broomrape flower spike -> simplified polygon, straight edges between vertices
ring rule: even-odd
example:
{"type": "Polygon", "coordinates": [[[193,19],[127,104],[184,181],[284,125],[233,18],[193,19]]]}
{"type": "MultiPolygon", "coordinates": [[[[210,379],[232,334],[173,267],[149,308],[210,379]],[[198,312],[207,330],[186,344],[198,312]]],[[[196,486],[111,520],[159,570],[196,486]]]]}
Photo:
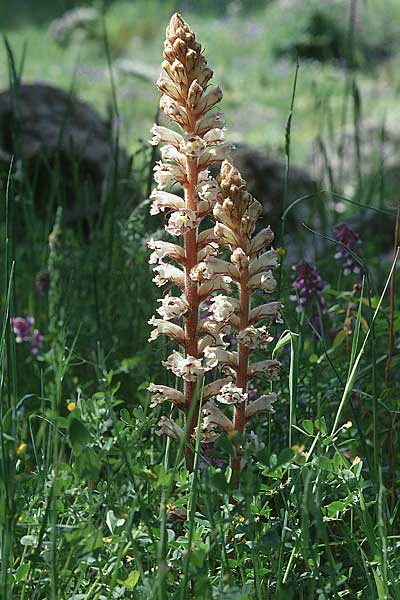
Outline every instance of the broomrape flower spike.
{"type": "MultiPolygon", "coordinates": [[[[150,322],[156,327],[149,339],[155,339],[160,335],[166,335],[178,342],[183,349],[183,353],[174,351],[163,364],[182,380],[182,391],[152,384],[149,389],[153,394],[153,404],[167,400],[180,407],[186,415],[193,414],[187,429],[189,438],[193,433],[198,417],[198,407],[193,407],[196,379],[215,365],[214,359],[204,357],[202,349],[214,339],[219,341],[222,333],[210,333],[206,326],[200,328],[199,303],[214,291],[229,290],[227,277],[217,276],[211,281],[202,278],[199,263],[216,254],[219,248],[213,230],[200,231],[202,221],[211,214],[220,194],[219,185],[210,175],[208,167],[222,163],[231,147],[225,142],[221,114],[213,109],[222,97],[221,89],[210,85],[213,74],[191,29],[179,14],[173,14],[166,32],[162,66],[164,73],[156,83],[161,93],[160,107],[171,126],[153,125],[151,145],[161,144],[161,161],[155,165],[154,176],[158,187],[152,194],[151,214],[165,213],[167,218],[165,229],[174,238],[171,243],[151,240],[148,245],[153,251],[150,260],[155,272],[154,280],[157,286],[168,284],[180,289],[179,297],[165,296],[157,310],[162,319],[154,318],[150,322]],[[175,182],[184,187],[184,198],[166,191],[175,182]],[[181,327],[168,321],[182,319],[181,327]],[[190,276],[198,271],[199,277],[190,276]]],[[[163,418],[160,433],[179,439],[176,427],[163,418]]],[[[187,450],[187,461],[190,468],[192,460],[191,452],[187,450]]],[[[214,393],[220,390],[216,384],[214,393]]]]}
{"type": "MultiPolygon", "coordinates": [[[[248,401],[248,385],[253,378],[261,376],[272,381],[277,378],[280,364],[277,360],[250,361],[252,351],[264,347],[273,340],[267,329],[271,323],[280,321],[280,302],[270,302],[252,309],[252,295],[258,288],[268,293],[274,289],[275,283],[272,272],[278,265],[278,253],[272,249],[265,249],[273,242],[273,234],[269,227],[254,235],[255,225],[262,211],[261,205],[246,191],[246,183],[237,170],[226,159],[222,164],[219,178],[220,194],[214,207],[213,213],[217,222],[214,229],[215,235],[230,253],[230,263],[213,257],[206,259],[202,277],[217,276],[229,276],[238,289],[239,300],[223,295],[213,297],[211,309],[213,319],[220,324],[231,325],[236,331],[237,351],[232,352],[222,348],[208,346],[203,353],[210,359],[214,356],[221,370],[231,375],[234,381],[223,386],[215,399],[221,404],[234,405],[233,421],[229,420],[216,405],[207,403],[205,407],[206,416],[202,429],[218,427],[226,432],[243,434],[247,420],[260,413],[272,413],[276,395],[271,394],[248,401]]],[[[235,476],[239,470],[241,449],[238,445],[237,455],[232,462],[232,468],[235,476]]]]}

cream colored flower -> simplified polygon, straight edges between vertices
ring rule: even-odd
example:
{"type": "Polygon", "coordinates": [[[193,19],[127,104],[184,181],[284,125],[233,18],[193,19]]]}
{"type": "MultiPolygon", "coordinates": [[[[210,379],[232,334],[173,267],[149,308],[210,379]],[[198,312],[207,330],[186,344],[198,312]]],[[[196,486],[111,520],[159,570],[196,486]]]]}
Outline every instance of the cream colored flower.
{"type": "Polygon", "coordinates": [[[272,243],[274,239],[274,234],[269,226],[263,229],[254,236],[251,241],[249,247],[249,254],[252,258],[260,253],[264,248],[272,243]]]}
{"type": "Polygon", "coordinates": [[[216,291],[224,291],[228,293],[231,291],[230,284],[233,280],[229,277],[225,276],[216,276],[211,279],[203,281],[198,288],[199,296],[201,300],[208,296],[216,291]]]}
{"type": "Polygon", "coordinates": [[[161,126],[154,124],[151,130],[153,137],[149,142],[153,145],[157,145],[161,143],[165,143],[170,144],[178,148],[183,141],[183,136],[172,130],[166,127],[161,126]]]}
{"type": "Polygon", "coordinates": [[[237,369],[238,365],[238,356],[237,352],[228,351],[224,348],[213,346],[209,346],[204,349],[204,355],[211,364],[230,367],[235,370],[237,369]]]}
{"type": "Polygon", "coordinates": [[[199,375],[209,370],[215,366],[215,360],[211,360],[207,356],[203,366],[201,358],[196,358],[189,355],[185,357],[177,351],[174,351],[162,364],[176,375],[187,381],[195,381],[199,375]]]}
{"type": "Polygon", "coordinates": [[[231,261],[235,266],[238,270],[240,272],[242,272],[248,268],[249,262],[249,258],[242,248],[236,248],[231,255],[231,261]]]}
{"type": "Polygon", "coordinates": [[[183,271],[176,267],[172,265],[162,262],[152,270],[157,274],[154,276],[153,281],[159,288],[167,283],[172,283],[176,285],[181,289],[183,289],[185,284],[184,275],[183,271]]]}
{"type": "Polygon", "coordinates": [[[275,380],[279,377],[280,362],[272,359],[273,360],[265,360],[253,363],[249,365],[248,373],[249,377],[253,377],[265,375],[271,380],[275,380]]]}
{"type": "Polygon", "coordinates": [[[187,301],[184,296],[178,297],[171,296],[168,294],[162,298],[157,300],[162,304],[156,311],[163,317],[164,320],[170,321],[169,320],[178,318],[185,314],[189,310],[189,305],[187,301]]]}
{"type": "Polygon", "coordinates": [[[169,164],[158,161],[154,168],[154,178],[158,186],[161,190],[166,187],[173,185],[175,183],[179,183],[183,185],[186,183],[186,174],[182,168],[178,165],[169,164]]]}
{"type": "Polygon", "coordinates": [[[240,310],[240,306],[238,300],[234,298],[228,296],[222,295],[218,295],[211,298],[212,306],[211,304],[210,310],[211,310],[213,319],[218,322],[224,322],[229,320],[229,319],[235,312],[240,310]]]}
{"type": "Polygon", "coordinates": [[[185,341],[185,337],[184,330],[176,324],[170,322],[163,319],[158,319],[153,316],[148,322],[148,323],[156,328],[152,331],[148,341],[153,341],[157,339],[160,335],[166,335],[180,344],[184,345],[185,341]]]}
{"type": "Polygon", "coordinates": [[[265,326],[257,328],[251,325],[239,332],[237,339],[239,343],[251,349],[256,349],[264,347],[272,341],[273,339],[267,330],[265,326]]]}
{"type": "Polygon", "coordinates": [[[277,398],[276,394],[273,393],[271,394],[261,396],[257,399],[251,402],[246,406],[245,414],[246,420],[258,414],[264,413],[266,412],[270,413],[274,413],[275,411],[272,405],[276,400],[277,398]]]}
{"type": "Polygon", "coordinates": [[[147,246],[151,249],[154,250],[150,256],[149,260],[149,264],[155,264],[160,263],[166,256],[173,259],[180,263],[183,263],[185,259],[184,250],[182,247],[169,242],[159,241],[155,241],[152,239],[147,242],[147,246]]]}
{"type": "Polygon", "coordinates": [[[281,315],[280,310],[282,306],[281,302],[270,302],[259,306],[251,310],[249,318],[250,323],[253,324],[263,320],[268,320],[279,323],[281,322],[281,315]]]}
{"type": "Polygon", "coordinates": [[[176,442],[178,442],[183,438],[184,432],[181,427],[179,427],[174,421],[162,415],[157,425],[161,428],[156,433],[158,436],[165,435],[169,437],[176,442]]]}
{"type": "Polygon", "coordinates": [[[162,385],[156,385],[152,383],[152,384],[146,389],[153,394],[150,405],[151,408],[155,407],[159,404],[168,401],[179,407],[184,407],[185,403],[184,396],[182,392],[173,388],[162,385]]]}
{"type": "Polygon", "coordinates": [[[208,132],[204,134],[203,138],[207,145],[220,144],[224,142],[225,141],[224,134],[224,130],[221,128],[213,128],[208,131],[208,132]]]}
{"type": "Polygon", "coordinates": [[[197,122],[195,128],[195,132],[197,135],[204,136],[208,132],[215,128],[223,128],[224,124],[223,117],[222,113],[219,111],[215,111],[215,112],[207,114],[199,120],[197,122]]]}
{"type": "Polygon", "coordinates": [[[234,385],[234,383],[230,382],[221,388],[219,393],[216,398],[217,401],[223,404],[237,404],[247,401],[248,394],[243,392],[243,389],[234,385]]]}
{"type": "Polygon", "coordinates": [[[204,386],[202,394],[203,402],[204,404],[211,398],[217,395],[224,386],[231,382],[231,377],[226,377],[224,378],[218,379],[204,386]]]}
{"type": "Polygon", "coordinates": [[[249,290],[254,290],[258,289],[267,293],[272,293],[276,286],[276,281],[271,271],[267,271],[262,273],[258,273],[254,275],[249,279],[248,286],[249,290]]]}
{"type": "Polygon", "coordinates": [[[170,216],[168,223],[165,227],[165,230],[172,235],[177,236],[183,235],[189,231],[197,226],[198,222],[197,216],[195,212],[186,208],[183,208],[179,210],[174,212],[170,216]]]}
{"type": "Polygon", "coordinates": [[[160,107],[164,112],[167,117],[172,120],[179,124],[184,129],[190,127],[190,120],[186,109],[179,105],[176,101],[164,94],[160,100],[160,107]]]}
{"type": "Polygon", "coordinates": [[[157,190],[153,190],[150,196],[153,201],[150,210],[150,214],[155,215],[165,211],[165,209],[177,210],[184,209],[185,205],[184,199],[174,194],[168,192],[157,190]]]}
{"type": "Polygon", "coordinates": [[[205,431],[216,426],[228,433],[232,432],[234,428],[232,422],[215,404],[211,399],[207,403],[204,409],[205,416],[203,420],[203,427],[205,431]]]}
{"type": "Polygon", "coordinates": [[[279,264],[278,261],[279,255],[273,248],[252,261],[249,266],[249,276],[251,277],[264,272],[268,270],[277,268],[279,264]]]}
{"type": "Polygon", "coordinates": [[[196,135],[190,135],[182,139],[179,148],[181,152],[187,156],[194,157],[198,157],[202,154],[206,147],[206,143],[204,142],[202,138],[196,135]]]}

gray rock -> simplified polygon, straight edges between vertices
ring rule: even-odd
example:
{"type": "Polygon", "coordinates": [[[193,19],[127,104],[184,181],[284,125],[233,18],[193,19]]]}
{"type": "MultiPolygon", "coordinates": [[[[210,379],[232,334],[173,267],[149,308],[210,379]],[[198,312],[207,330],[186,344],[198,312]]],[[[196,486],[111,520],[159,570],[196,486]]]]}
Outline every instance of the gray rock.
{"type": "Polygon", "coordinates": [[[35,206],[39,214],[45,214],[51,195],[55,204],[60,202],[66,206],[66,216],[69,221],[75,221],[97,213],[102,193],[106,191],[112,184],[115,173],[118,185],[126,177],[130,167],[129,159],[123,150],[115,152],[112,142],[110,128],[94,109],[71,94],[46,84],[35,83],[19,85],[16,90],[10,90],[0,93],[0,168],[3,164],[3,177],[7,170],[13,156],[15,166],[21,163],[34,192],[35,206]],[[118,170],[115,159],[118,154],[118,170]]]}

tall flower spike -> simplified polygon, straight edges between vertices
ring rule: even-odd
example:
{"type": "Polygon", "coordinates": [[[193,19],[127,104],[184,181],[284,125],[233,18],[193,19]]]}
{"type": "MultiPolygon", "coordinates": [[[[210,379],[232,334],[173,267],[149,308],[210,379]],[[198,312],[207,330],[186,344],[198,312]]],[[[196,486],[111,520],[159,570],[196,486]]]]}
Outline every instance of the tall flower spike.
{"type": "MultiPolygon", "coordinates": [[[[252,309],[252,295],[257,288],[270,293],[276,285],[271,271],[278,266],[278,256],[274,249],[266,249],[274,239],[269,226],[253,236],[256,222],[261,213],[261,205],[246,191],[246,184],[238,170],[225,160],[222,165],[219,180],[221,192],[213,211],[217,222],[214,230],[216,235],[230,252],[230,263],[221,260],[217,265],[215,259],[206,261],[205,277],[217,269],[219,275],[229,275],[237,286],[240,299],[230,299],[225,296],[214,296],[211,309],[214,319],[220,323],[230,324],[236,330],[237,353],[210,347],[205,349],[205,354],[209,357],[214,355],[218,357],[219,366],[223,371],[231,373],[235,383],[223,386],[215,399],[222,404],[234,404],[233,431],[243,434],[247,419],[257,414],[274,411],[272,405],[276,398],[275,393],[250,401],[247,394],[249,381],[254,377],[264,376],[271,381],[277,378],[280,364],[275,360],[265,360],[250,362],[252,352],[266,347],[272,339],[268,331],[269,324],[280,320],[280,302],[270,302],[252,309]]],[[[238,455],[232,462],[233,472],[237,473],[240,467],[240,450],[238,446],[238,455]]],[[[213,426],[218,425],[217,419],[213,419],[213,426]]]]}
{"type": "MultiPolygon", "coordinates": [[[[213,230],[200,232],[202,220],[212,212],[220,193],[218,183],[210,177],[208,166],[219,163],[226,158],[229,147],[224,141],[223,124],[220,113],[212,110],[222,97],[222,91],[217,87],[211,87],[210,83],[213,73],[202,53],[201,45],[196,41],[195,34],[179,14],[174,14],[167,28],[162,65],[165,74],[156,82],[161,94],[160,106],[168,121],[177,126],[179,131],[163,126],[153,125],[151,144],[163,144],[161,151],[161,161],[155,166],[155,179],[160,189],[153,191],[151,214],[165,213],[167,218],[165,229],[174,238],[170,243],[150,241],[149,246],[154,250],[150,260],[156,274],[154,280],[158,287],[168,283],[180,288],[181,294],[175,300],[169,295],[164,298],[158,311],[164,319],[183,318],[184,328],[174,324],[164,325],[155,317],[150,322],[157,327],[150,339],[155,339],[160,335],[170,336],[184,348],[184,355],[174,351],[163,364],[183,380],[183,402],[177,400],[178,396],[164,388],[161,395],[158,388],[150,387],[150,391],[157,391],[153,403],[167,399],[184,410],[186,415],[193,414],[188,429],[189,439],[192,434],[198,418],[198,407],[193,407],[196,379],[211,368],[209,359],[204,358],[199,325],[199,305],[201,300],[214,290],[228,290],[228,278],[219,276],[208,281],[191,276],[195,271],[201,273],[200,263],[218,251],[213,230]],[[164,190],[176,183],[184,187],[184,198],[164,190]],[[177,267],[163,260],[171,259],[179,263],[177,267]]],[[[203,340],[212,339],[210,332],[205,331],[203,340]]],[[[190,468],[191,455],[189,450],[186,457],[190,468]]],[[[213,336],[221,342],[222,332],[213,336]]]]}

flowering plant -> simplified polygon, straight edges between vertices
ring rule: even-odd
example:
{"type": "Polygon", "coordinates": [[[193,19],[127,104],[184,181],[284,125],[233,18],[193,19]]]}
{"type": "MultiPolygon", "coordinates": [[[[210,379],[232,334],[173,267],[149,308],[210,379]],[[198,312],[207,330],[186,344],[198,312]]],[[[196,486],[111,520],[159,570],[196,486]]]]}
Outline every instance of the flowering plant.
{"type": "MultiPolygon", "coordinates": [[[[202,428],[202,440],[209,444],[219,435],[217,429],[242,433],[247,419],[261,412],[273,412],[274,394],[263,396],[249,404],[247,390],[249,379],[264,374],[270,379],[276,378],[279,364],[275,359],[249,363],[250,352],[263,347],[272,340],[266,326],[258,326],[261,321],[269,322],[279,319],[280,302],[267,303],[256,308],[251,308],[251,296],[258,288],[270,294],[276,285],[271,271],[278,266],[277,253],[273,250],[263,251],[274,239],[269,227],[254,235],[255,224],[261,213],[261,205],[251,198],[239,173],[226,159],[231,147],[225,140],[221,112],[211,111],[223,96],[219,87],[209,87],[213,73],[208,66],[193,32],[179,14],[172,17],[166,33],[163,68],[166,73],[156,82],[162,94],[160,106],[169,121],[178,126],[179,132],[161,125],[153,125],[151,144],[162,144],[160,161],[155,167],[155,179],[159,187],[152,194],[151,214],[166,213],[165,231],[178,242],[149,240],[148,246],[152,251],[149,261],[155,272],[154,282],[160,287],[168,284],[180,291],[179,297],[168,293],[159,301],[158,314],[148,321],[154,327],[150,341],[166,334],[182,348],[172,352],[162,364],[183,381],[182,390],[152,383],[148,389],[152,394],[152,407],[167,400],[182,410],[189,419],[187,435],[190,440],[199,419],[199,404],[195,396],[196,380],[218,366],[222,376],[203,385],[202,400],[206,413],[202,428]],[[225,337],[233,328],[237,333],[238,351],[229,351],[225,337]],[[234,407],[234,419],[230,419],[212,402],[214,397],[219,404],[234,407]],[[217,180],[210,176],[209,166],[222,164],[221,172],[217,180]],[[220,257],[220,243],[232,254],[229,261],[220,257]],[[177,183],[184,188],[184,198],[174,193],[170,188],[177,183]],[[215,227],[206,227],[212,213],[217,222],[215,227]],[[239,290],[239,299],[232,296],[232,284],[239,290]]],[[[183,430],[169,418],[161,417],[159,434],[165,434],[176,440],[182,439],[183,430]]],[[[186,456],[191,464],[190,448],[186,456]]]]}

